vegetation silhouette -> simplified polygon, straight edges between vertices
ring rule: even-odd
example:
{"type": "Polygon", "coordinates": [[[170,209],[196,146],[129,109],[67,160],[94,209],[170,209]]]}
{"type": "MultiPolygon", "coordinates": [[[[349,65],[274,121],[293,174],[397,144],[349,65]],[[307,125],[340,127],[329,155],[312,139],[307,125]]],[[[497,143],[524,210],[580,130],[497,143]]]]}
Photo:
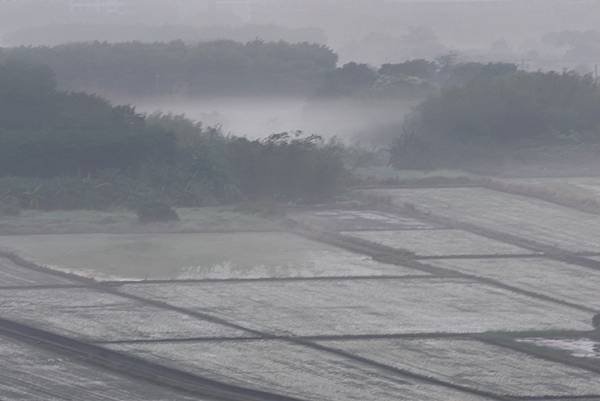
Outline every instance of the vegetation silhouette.
{"type": "Polygon", "coordinates": [[[105,208],[122,206],[133,207],[152,201],[175,206],[195,206],[265,198],[281,201],[305,201],[330,197],[340,188],[346,176],[339,144],[301,133],[283,133],[259,140],[225,136],[216,128],[207,128],[182,116],[158,114],[147,116],[137,113],[132,106],[114,106],[98,96],[57,90],[52,72],[46,67],[10,61],[0,65],[0,199],[16,199],[20,207],[50,209],[105,208]]]}

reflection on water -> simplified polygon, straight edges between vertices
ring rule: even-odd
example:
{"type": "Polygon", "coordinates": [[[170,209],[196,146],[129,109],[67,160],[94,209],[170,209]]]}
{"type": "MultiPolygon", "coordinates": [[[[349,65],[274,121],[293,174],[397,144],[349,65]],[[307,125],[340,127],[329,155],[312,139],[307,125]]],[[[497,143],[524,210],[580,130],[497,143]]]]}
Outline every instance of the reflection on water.
{"type": "Polygon", "coordinates": [[[539,346],[551,348],[569,352],[572,356],[579,357],[600,359],[600,340],[598,339],[583,338],[573,339],[557,339],[535,338],[519,339],[518,342],[530,343],[539,346]]]}

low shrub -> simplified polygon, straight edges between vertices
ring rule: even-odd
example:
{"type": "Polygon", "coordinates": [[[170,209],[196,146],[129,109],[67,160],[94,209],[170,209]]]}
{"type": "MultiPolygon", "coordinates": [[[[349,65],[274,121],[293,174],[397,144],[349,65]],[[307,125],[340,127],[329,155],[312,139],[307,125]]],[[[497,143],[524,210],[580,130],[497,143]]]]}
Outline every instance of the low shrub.
{"type": "Polygon", "coordinates": [[[484,165],[502,165],[509,162],[517,152],[529,160],[538,148],[561,149],[571,146],[588,146],[600,143],[600,85],[590,76],[583,76],[568,72],[561,74],[550,72],[511,72],[508,68],[505,74],[493,77],[473,79],[462,86],[445,87],[438,95],[432,96],[415,108],[398,131],[398,135],[391,152],[391,162],[395,167],[404,169],[467,168],[471,169],[484,165]]]}
{"type": "Polygon", "coordinates": [[[270,199],[279,202],[303,202],[320,201],[334,195],[346,181],[342,148],[334,141],[327,142],[315,135],[305,135],[300,132],[278,134],[259,140],[225,136],[218,128],[207,128],[182,116],[158,113],[148,116],[137,113],[132,106],[112,106],[108,101],[93,95],[58,91],[52,72],[25,64],[8,62],[0,65],[0,197],[4,194],[14,199],[23,208],[50,210],[136,208],[148,200],[180,207],[195,207],[251,200],[270,199]]]}
{"type": "Polygon", "coordinates": [[[600,332],[600,314],[596,314],[593,318],[592,322],[593,326],[594,327],[596,331],[600,332]]]}

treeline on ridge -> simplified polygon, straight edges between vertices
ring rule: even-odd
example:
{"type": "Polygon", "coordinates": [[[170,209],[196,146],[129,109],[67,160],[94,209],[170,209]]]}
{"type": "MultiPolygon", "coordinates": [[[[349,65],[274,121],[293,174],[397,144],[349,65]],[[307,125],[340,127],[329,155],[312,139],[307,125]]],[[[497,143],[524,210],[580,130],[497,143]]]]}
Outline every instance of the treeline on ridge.
{"type": "Polygon", "coordinates": [[[182,41],[163,43],[126,42],[122,43],[90,42],[59,45],[52,47],[18,47],[1,49],[0,59],[16,59],[29,63],[46,65],[54,71],[61,89],[135,97],[168,95],[199,96],[252,94],[256,95],[309,94],[316,90],[325,74],[335,69],[338,59],[337,55],[325,46],[307,43],[265,42],[259,40],[243,43],[225,40],[187,44],[182,41]]]}
{"type": "Polygon", "coordinates": [[[299,133],[273,135],[261,141],[225,136],[216,129],[206,128],[181,116],[156,114],[149,116],[139,115],[132,106],[114,106],[97,96],[76,92],[58,91],[52,71],[48,67],[17,62],[0,63],[0,202],[18,203],[21,207],[49,209],[101,209],[120,206],[131,207],[147,201],[158,201],[177,206],[197,206],[243,200],[268,198],[285,201],[302,201],[325,198],[336,192],[346,175],[337,144],[299,133]]]}
{"type": "MultiPolygon", "coordinates": [[[[489,76],[475,77],[460,85],[449,85],[420,104],[398,129],[398,134],[392,150],[392,164],[399,168],[463,168],[486,164],[497,165],[515,160],[524,162],[536,155],[546,159],[573,151],[573,155],[600,151],[600,86],[593,76],[568,72],[528,72],[515,70],[489,76]]],[[[580,160],[563,160],[573,165],[580,160]]]]}
{"type": "Polygon", "coordinates": [[[94,42],[73,43],[54,46],[0,48],[0,61],[17,60],[28,63],[45,65],[55,72],[59,89],[95,93],[116,98],[140,99],[145,97],[178,96],[187,97],[252,96],[337,97],[367,96],[382,97],[423,98],[450,84],[463,83],[478,75],[490,76],[503,71],[516,70],[516,66],[509,64],[452,63],[452,56],[442,57],[435,61],[413,60],[376,67],[353,62],[338,66],[338,55],[326,46],[308,43],[266,42],[259,40],[243,43],[227,40],[193,43],[178,41],[153,43],[129,42],[118,43],[94,42]]]}

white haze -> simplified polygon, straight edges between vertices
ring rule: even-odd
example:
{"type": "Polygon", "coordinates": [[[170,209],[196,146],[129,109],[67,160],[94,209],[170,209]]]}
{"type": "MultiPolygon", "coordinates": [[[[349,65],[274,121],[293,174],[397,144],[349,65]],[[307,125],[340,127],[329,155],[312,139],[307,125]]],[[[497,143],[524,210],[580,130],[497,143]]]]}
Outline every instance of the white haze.
{"type": "MultiPolygon", "coordinates": [[[[240,136],[247,136],[254,139],[263,138],[274,133],[302,131],[308,134],[314,134],[329,138],[335,137],[341,140],[353,142],[376,130],[384,132],[386,128],[397,125],[415,105],[415,101],[386,99],[377,101],[373,100],[366,101],[345,99],[337,100],[308,100],[300,98],[282,97],[274,98],[252,97],[221,97],[223,98],[199,99],[166,98],[149,100],[143,99],[135,102],[137,110],[148,114],[157,111],[176,114],[184,114],[190,118],[201,122],[206,126],[220,126],[224,133],[240,136]]],[[[375,138],[371,137],[372,141],[386,143],[386,137],[375,138]]]]}

